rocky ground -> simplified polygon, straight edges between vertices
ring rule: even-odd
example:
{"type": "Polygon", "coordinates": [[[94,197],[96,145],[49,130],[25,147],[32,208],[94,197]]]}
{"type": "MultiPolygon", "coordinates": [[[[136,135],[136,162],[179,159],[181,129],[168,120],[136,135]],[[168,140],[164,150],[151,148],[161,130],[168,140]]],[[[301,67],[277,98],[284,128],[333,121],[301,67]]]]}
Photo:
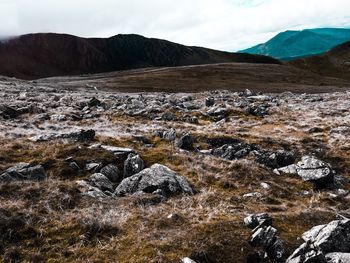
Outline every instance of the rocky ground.
{"type": "Polygon", "coordinates": [[[276,94],[257,94],[253,92],[216,91],[197,93],[120,93],[97,90],[93,88],[79,89],[56,87],[3,79],[0,83],[0,201],[0,251],[3,262],[189,262],[324,262],[345,262],[350,252],[349,243],[350,191],[350,92],[314,94],[295,94],[288,92],[276,94]]]}

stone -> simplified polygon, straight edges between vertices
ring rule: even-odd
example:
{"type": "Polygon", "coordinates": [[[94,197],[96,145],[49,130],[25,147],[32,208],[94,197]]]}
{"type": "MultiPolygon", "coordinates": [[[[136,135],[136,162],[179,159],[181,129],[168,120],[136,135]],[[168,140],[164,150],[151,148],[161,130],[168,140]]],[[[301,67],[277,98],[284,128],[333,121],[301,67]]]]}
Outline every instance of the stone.
{"type": "Polygon", "coordinates": [[[174,114],[170,112],[166,112],[162,115],[161,119],[165,121],[173,121],[175,118],[174,114]]]}
{"type": "Polygon", "coordinates": [[[267,115],[268,115],[267,107],[265,106],[261,106],[251,105],[247,107],[246,110],[247,113],[252,115],[254,116],[263,117],[267,115]]]}
{"type": "Polygon", "coordinates": [[[90,99],[88,103],[87,103],[89,107],[95,107],[100,106],[102,105],[101,101],[97,99],[94,97],[91,99],[90,99]]]}
{"type": "Polygon", "coordinates": [[[6,181],[27,180],[32,180],[36,181],[45,179],[47,176],[44,169],[42,165],[37,165],[33,166],[28,163],[19,163],[14,166],[9,168],[2,173],[1,173],[0,177],[0,181],[6,181]]]}
{"type": "Polygon", "coordinates": [[[119,196],[131,195],[141,191],[147,193],[160,193],[164,196],[170,196],[176,194],[187,194],[192,195],[193,191],[186,179],[165,166],[160,164],[155,164],[148,168],[144,169],[139,173],[125,179],[120,183],[116,189],[115,194],[119,196]]]}
{"type": "Polygon", "coordinates": [[[107,192],[106,191],[113,193],[114,189],[112,182],[103,174],[101,173],[96,173],[92,175],[86,180],[90,185],[95,187],[99,189],[103,192],[107,192]]]}
{"type": "MultiPolygon", "coordinates": [[[[335,180],[335,173],[332,168],[331,165],[312,156],[303,156],[301,160],[297,164],[293,164],[288,166],[276,169],[273,171],[277,174],[296,174],[301,177],[302,180],[312,182],[319,188],[321,188],[325,186],[334,184],[335,180]]],[[[340,179],[342,178],[336,177],[340,179]]],[[[341,181],[340,184],[341,186],[341,181]]]]}
{"type": "Polygon", "coordinates": [[[16,109],[10,106],[6,105],[0,105],[0,116],[4,118],[5,119],[12,119],[16,118],[21,114],[16,109]]]}
{"type": "Polygon", "coordinates": [[[182,262],[185,263],[197,263],[195,261],[187,257],[186,257],[182,259],[182,262]]]}
{"type": "Polygon", "coordinates": [[[110,181],[116,183],[114,182],[119,182],[123,179],[123,175],[121,171],[120,171],[116,165],[112,164],[109,164],[105,166],[98,172],[106,176],[110,181]]]}
{"type": "Polygon", "coordinates": [[[94,145],[89,146],[89,149],[96,149],[101,148],[105,150],[110,152],[115,155],[129,155],[130,153],[134,153],[134,150],[129,148],[118,147],[105,145],[98,144],[94,144],[94,145]]]}
{"type": "Polygon", "coordinates": [[[127,159],[125,160],[124,165],[124,169],[123,174],[124,178],[126,178],[138,173],[145,168],[144,162],[140,156],[132,153],[130,154],[129,154],[127,159]]]}
{"type": "Polygon", "coordinates": [[[305,181],[311,181],[315,182],[328,181],[332,180],[334,174],[330,164],[327,163],[316,158],[312,156],[303,156],[301,161],[297,163],[297,174],[305,181]]]}
{"type": "Polygon", "coordinates": [[[256,160],[257,162],[271,168],[275,168],[282,167],[293,164],[294,163],[296,158],[294,153],[290,151],[280,150],[275,151],[257,150],[256,152],[255,150],[256,160]]]}
{"type": "Polygon", "coordinates": [[[205,99],[205,105],[206,107],[210,107],[214,105],[215,103],[215,98],[213,97],[209,97],[205,99]]]}
{"type": "Polygon", "coordinates": [[[322,225],[316,226],[311,229],[303,234],[302,237],[305,242],[311,241],[313,245],[319,247],[324,253],[337,252],[346,252],[350,253],[350,219],[343,220],[337,220],[333,221],[326,225],[322,225]]]}
{"type": "Polygon", "coordinates": [[[176,146],[181,149],[189,151],[193,151],[194,149],[194,139],[192,135],[190,134],[186,134],[180,138],[176,143],[176,146]]]}
{"type": "Polygon", "coordinates": [[[176,130],[173,128],[170,129],[170,130],[163,132],[162,138],[163,138],[168,141],[175,141],[176,139],[176,130]]]}
{"type": "Polygon", "coordinates": [[[251,215],[247,216],[244,220],[245,225],[250,228],[253,229],[259,226],[259,225],[272,226],[272,218],[266,213],[260,213],[262,214],[251,215]]]}
{"type": "Polygon", "coordinates": [[[335,252],[337,253],[329,253],[325,255],[326,259],[328,263],[349,263],[350,261],[350,253],[341,253],[335,252]]]}
{"type": "Polygon", "coordinates": [[[326,258],[322,251],[318,248],[312,247],[311,243],[304,243],[296,250],[293,253],[286,261],[286,263],[327,263],[326,258]]]}
{"type": "Polygon", "coordinates": [[[256,96],[257,95],[254,91],[247,89],[245,89],[243,93],[244,98],[245,97],[256,96]]]}

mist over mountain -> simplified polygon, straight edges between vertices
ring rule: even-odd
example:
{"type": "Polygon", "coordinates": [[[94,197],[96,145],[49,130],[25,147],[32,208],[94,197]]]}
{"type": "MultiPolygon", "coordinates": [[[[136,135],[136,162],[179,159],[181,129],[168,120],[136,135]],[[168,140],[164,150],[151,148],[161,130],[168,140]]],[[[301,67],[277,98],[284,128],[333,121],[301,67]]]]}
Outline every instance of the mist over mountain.
{"type": "Polygon", "coordinates": [[[15,77],[25,79],[32,79],[55,76],[66,75],[72,75],[107,72],[112,71],[151,67],[164,67],[232,62],[267,63],[279,63],[276,59],[262,56],[224,52],[198,47],[190,47],[174,43],[164,40],[148,38],[138,35],[118,35],[108,38],[82,38],[65,34],[42,33],[40,34],[30,34],[12,38],[7,41],[0,43],[0,75],[15,77]]]}
{"type": "Polygon", "coordinates": [[[270,56],[282,60],[288,60],[320,54],[328,51],[332,48],[338,45],[350,40],[350,29],[328,28],[319,28],[315,29],[308,29],[300,31],[286,31],[279,34],[267,42],[242,51],[241,52],[252,54],[257,54],[270,56]]]}

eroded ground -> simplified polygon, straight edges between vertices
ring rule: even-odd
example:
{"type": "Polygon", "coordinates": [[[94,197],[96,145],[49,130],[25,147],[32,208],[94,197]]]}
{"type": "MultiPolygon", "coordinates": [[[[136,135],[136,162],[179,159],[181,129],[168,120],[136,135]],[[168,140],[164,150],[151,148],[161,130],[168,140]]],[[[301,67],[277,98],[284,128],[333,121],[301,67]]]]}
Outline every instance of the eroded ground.
{"type": "MultiPolygon", "coordinates": [[[[126,94],[89,90],[83,91],[37,87],[25,82],[10,85],[7,81],[0,85],[0,105],[7,105],[16,110],[11,117],[2,110],[0,129],[0,172],[20,162],[42,164],[48,176],[44,181],[24,181],[2,182],[0,186],[1,207],[11,220],[1,224],[0,252],[3,261],[58,262],[178,262],[184,257],[189,257],[199,262],[244,262],[247,255],[253,251],[247,242],[251,233],[243,224],[243,218],[250,213],[268,212],[274,220],[274,224],[285,244],[287,256],[302,243],[298,238],[306,230],[315,225],[327,223],[339,214],[349,214],[350,195],[336,195],[333,190],[315,190],[313,184],[291,175],[275,175],[272,168],[258,162],[249,154],[241,158],[230,160],[209,154],[207,150],[213,147],[211,138],[236,138],[265,150],[283,150],[293,152],[297,161],[304,155],[314,155],[320,159],[331,164],[336,173],[350,179],[350,92],[311,95],[286,93],[252,96],[226,91],[221,91],[190,94],[145,93],[139,94],[126,94]],[[83,168],[91,161],[105,164],[118,162],[112,153],[101,149],[89,149],[90,145],[98,143],[113,146],[127,147],[135,150],[145,162],[146,167],[159,163],[167,166],[186,178],[195,192],[194,196],[180,195],[173,196],[158,204],[150,205],[138,196],[95,198],[85,195],[75,182],[92,175],[83,168]],[[195,151],[180,150],[173,141],[159,138],[159,131],[168,131],[172,128],[176,129],[177,141],[184,133],[191,133],[195,141],[195,151]],[[56,138],[62,135],[82,130],[94,129],[97,134],[92,142],[81,142],[68,138],[56,138]],[[81,169],[76,171],[66,163],[69,157],[76,162],[81,169]],[[12,229],[10,235],[5,229],[12,229]]],[[[346,191],[350,190],[346,183],[342,188],[346,191]]]]}

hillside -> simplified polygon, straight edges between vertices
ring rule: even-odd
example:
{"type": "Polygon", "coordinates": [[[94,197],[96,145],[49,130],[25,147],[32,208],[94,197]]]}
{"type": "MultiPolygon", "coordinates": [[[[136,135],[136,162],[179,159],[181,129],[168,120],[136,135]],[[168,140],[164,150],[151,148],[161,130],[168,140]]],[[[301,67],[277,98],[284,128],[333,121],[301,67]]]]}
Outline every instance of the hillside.
{"type": "Polygon", "coordinates": [[[345,79],[350,80],[350,42],[347,42],[334,48],[328,52],[324,54],[310,57],[306,58],[300,59],[290,62],[291,65],[320,74],[320,75],[341,78],[345,79]]]}
{"type": "Polygon", "coordinates": [[[350,40],[350,29],[324,28],[318,29],[310,29],[299,31],[286,31],[279,34],[267,42],[242,51],[241,52],[252,54],[257,54],[271,56],[283,60],[289,60],[323,53],[338,45],[350,40]]]}
{"type": "Polygon", "coordinates": [[[100,90],[104,90],[128,92],[140,92],[144,91],[153,92],[195,92],[226,89],[233,91],[242,91],[254,87],[254,89],[264,92],[279,92],[290,91],[298,93],[316,93],[336,91],[341,91],[350,86],[349,81],[333,78],[321,77],[320,75],[288,65],[263,64],[245,63],[223,63],[219,64],[213,64],[175,67],[166,67],[142,69],[78,76],[55,77],[51,78],[37,80],[36,83],[50,86],[56,89],[64,87],[72,89],[97,87],[100,90]]]}
{"type": "Polygon", "coordinates": [[[15,77],[25,79],[34,79],[53,76],[85,74],[90,73],[96,73],[120,70],[160,66],[175,66],[231,62],[272,63],[279,63],[278,61],[268,57],[224,52],[197,47],[189,47],[163,40],[146,38],[138,35],[119,35],[109,38],[104,39],[92,38],[82,38],[70,35],[49,33],[47,34],[33,34],[25,35],[0,42],[0,75],[15,77]]]}

